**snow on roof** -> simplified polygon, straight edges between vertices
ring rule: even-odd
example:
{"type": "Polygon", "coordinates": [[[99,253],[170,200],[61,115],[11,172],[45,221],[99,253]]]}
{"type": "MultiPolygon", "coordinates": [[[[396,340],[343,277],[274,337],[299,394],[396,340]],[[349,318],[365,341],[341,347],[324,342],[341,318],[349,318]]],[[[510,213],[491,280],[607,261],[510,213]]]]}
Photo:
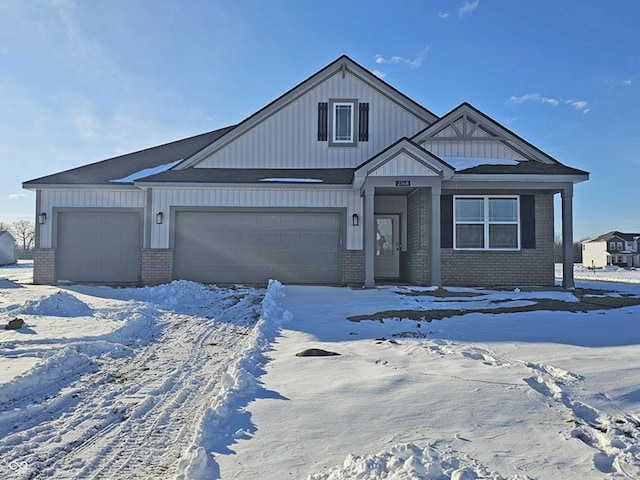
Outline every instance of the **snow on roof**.
{"type": "Polygon", "coordinates": [[[463,170],[482,165],[518,165],[518,160],[480,157],[455,157],[441,156],[439,157],[457,170],[463,170]]]}
{"type": "Polygon", "coordinates": [[[138,179],[146,177],[152,175],[164,172],[168,170],[182,161],[181,159],[169,163],[163,164],[158,166],[141,170],[131,174],[126,177],[120,179],[110,180],[110,182],[125,183],[129,183],[133,182],[138,179]]]}
{"type": "Polygon", "coordinates": [[[272,177],[274,178],[263,178],[259,181],[264,182],[278,182],[301,183],[320,183],[324,182],[320,179],[306,178],[288,178],[284,177],[282,178],[278,178],[272,177]]]}

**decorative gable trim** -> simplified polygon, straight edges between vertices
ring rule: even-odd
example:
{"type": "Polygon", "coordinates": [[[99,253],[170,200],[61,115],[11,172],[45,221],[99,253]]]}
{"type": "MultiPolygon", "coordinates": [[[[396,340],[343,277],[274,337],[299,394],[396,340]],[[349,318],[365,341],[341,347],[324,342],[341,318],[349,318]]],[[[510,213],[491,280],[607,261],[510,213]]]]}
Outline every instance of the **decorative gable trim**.
{"type": "Polygon", "coordinates": [[[406,138],[403,138],[357,168],[354,176],[362,178],[369,176],[435,176],[448,179],[452,177],[455,171],[451,166],[406,138]]]}
{"type": "Polygon", "coordinates": [[[412,137],[412,141],[444,157],[449,156],[453,157],[466,156],[493,158],[508,158],[520,161],[535,161],[546,164],[558,164],[559,162],[537,148],[497,122],[467,103],[463,103],[445,115],[439,120],[412,137]],[[471,155],[460,155],[461,151],[467,152],[474,151],[471,155]]]}
{"type": "MultiPolygon", "coordinates": [[[[426,124],[430,124],[438,120],[437,116],[355,62],[347,56],[343,55],[333,62],[240,123],[220,141],[215,141],[179,164],[174,168],[178,170],[193,167],[223,148],[233,142],[248,131],[297,100],[316,87],[335,75],[346,75],[347,72],[354,76],[366,85],[396,104],[426,124]]],[[[314,115],[313,111],[308,114],[314,115]]]]}

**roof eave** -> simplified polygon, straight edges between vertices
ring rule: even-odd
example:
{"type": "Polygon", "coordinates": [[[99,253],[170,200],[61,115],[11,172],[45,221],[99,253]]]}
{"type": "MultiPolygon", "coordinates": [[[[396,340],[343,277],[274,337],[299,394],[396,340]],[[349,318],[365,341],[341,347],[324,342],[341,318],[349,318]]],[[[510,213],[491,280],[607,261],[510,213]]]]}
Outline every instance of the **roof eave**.
{"type": "Polygon", "coordinates": [[[453,181],[457,180],[464,181],[505,181],[526,182],[549,183],[571,183],[575,184],[584,182],[589,180],[589,175],[568,175],[546,174],[472,174],[456,173],[453,177],[453,181]]]}
{"type": "Polygon", "coordinates": [[[26,182],[21,185],[23,189],[32,191],[43,190],[58,190],[62,189],[67,190],[85,190],[92,189],[123,190],[121,189],[130,190],[138,190],[138,187],[132,183],[113,183],[105,184],[107,183],[85,184],[59,184],[55,183],[49,184],[32,183],[26,182]]]}

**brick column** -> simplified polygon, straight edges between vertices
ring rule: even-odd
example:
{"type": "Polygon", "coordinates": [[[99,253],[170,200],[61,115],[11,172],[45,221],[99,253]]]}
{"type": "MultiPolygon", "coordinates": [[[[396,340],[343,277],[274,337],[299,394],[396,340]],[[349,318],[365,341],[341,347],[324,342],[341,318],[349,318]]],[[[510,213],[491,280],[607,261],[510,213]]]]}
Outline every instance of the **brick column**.
{"type": "Polygon", "coordinates": [[[141,284],[147,286],[153,286],[171,282],[173,279],[172,265],[173,266],[173,249],[143,249],[141,252],[141,284]]]}
{"type": "Polygon", "coordinates": [[[365,255],[364,250],[345,250],[342,254],[342,283],[346,285],[363,285],[365,281],[365,255]]]}
{"type": "Polygon", "coordinates": [[[33,283],[41,285],[53,285],[55,282],[55,256],[56,252],[55,249],[45,248],[37,248],[33,250],[34,260],[33,283]]]}

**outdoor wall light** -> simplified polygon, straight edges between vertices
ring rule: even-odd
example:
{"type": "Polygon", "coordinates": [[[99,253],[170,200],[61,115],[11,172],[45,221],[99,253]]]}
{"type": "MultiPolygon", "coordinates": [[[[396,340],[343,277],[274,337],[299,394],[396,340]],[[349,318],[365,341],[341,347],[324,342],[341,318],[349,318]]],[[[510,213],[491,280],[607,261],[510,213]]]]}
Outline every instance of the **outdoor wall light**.
{"type": "Polygon", "coordinates": [[[352,225],[354,226],[358,226],[359,224],[359,218],[358,214],[354,213],[352,216],[352,225]]]}
{"type": "Polygon", "coordinates": [[[156,224],[162,224],[163,222],[163,212],[158,212],[156,215],[156,224]]]}
{"type": "Polygon", "coordinates": [[[38,224],[42,224],[40,225],[46,224],[46,222],[47,214],[43,212],[38,215],[38,224]]]}

